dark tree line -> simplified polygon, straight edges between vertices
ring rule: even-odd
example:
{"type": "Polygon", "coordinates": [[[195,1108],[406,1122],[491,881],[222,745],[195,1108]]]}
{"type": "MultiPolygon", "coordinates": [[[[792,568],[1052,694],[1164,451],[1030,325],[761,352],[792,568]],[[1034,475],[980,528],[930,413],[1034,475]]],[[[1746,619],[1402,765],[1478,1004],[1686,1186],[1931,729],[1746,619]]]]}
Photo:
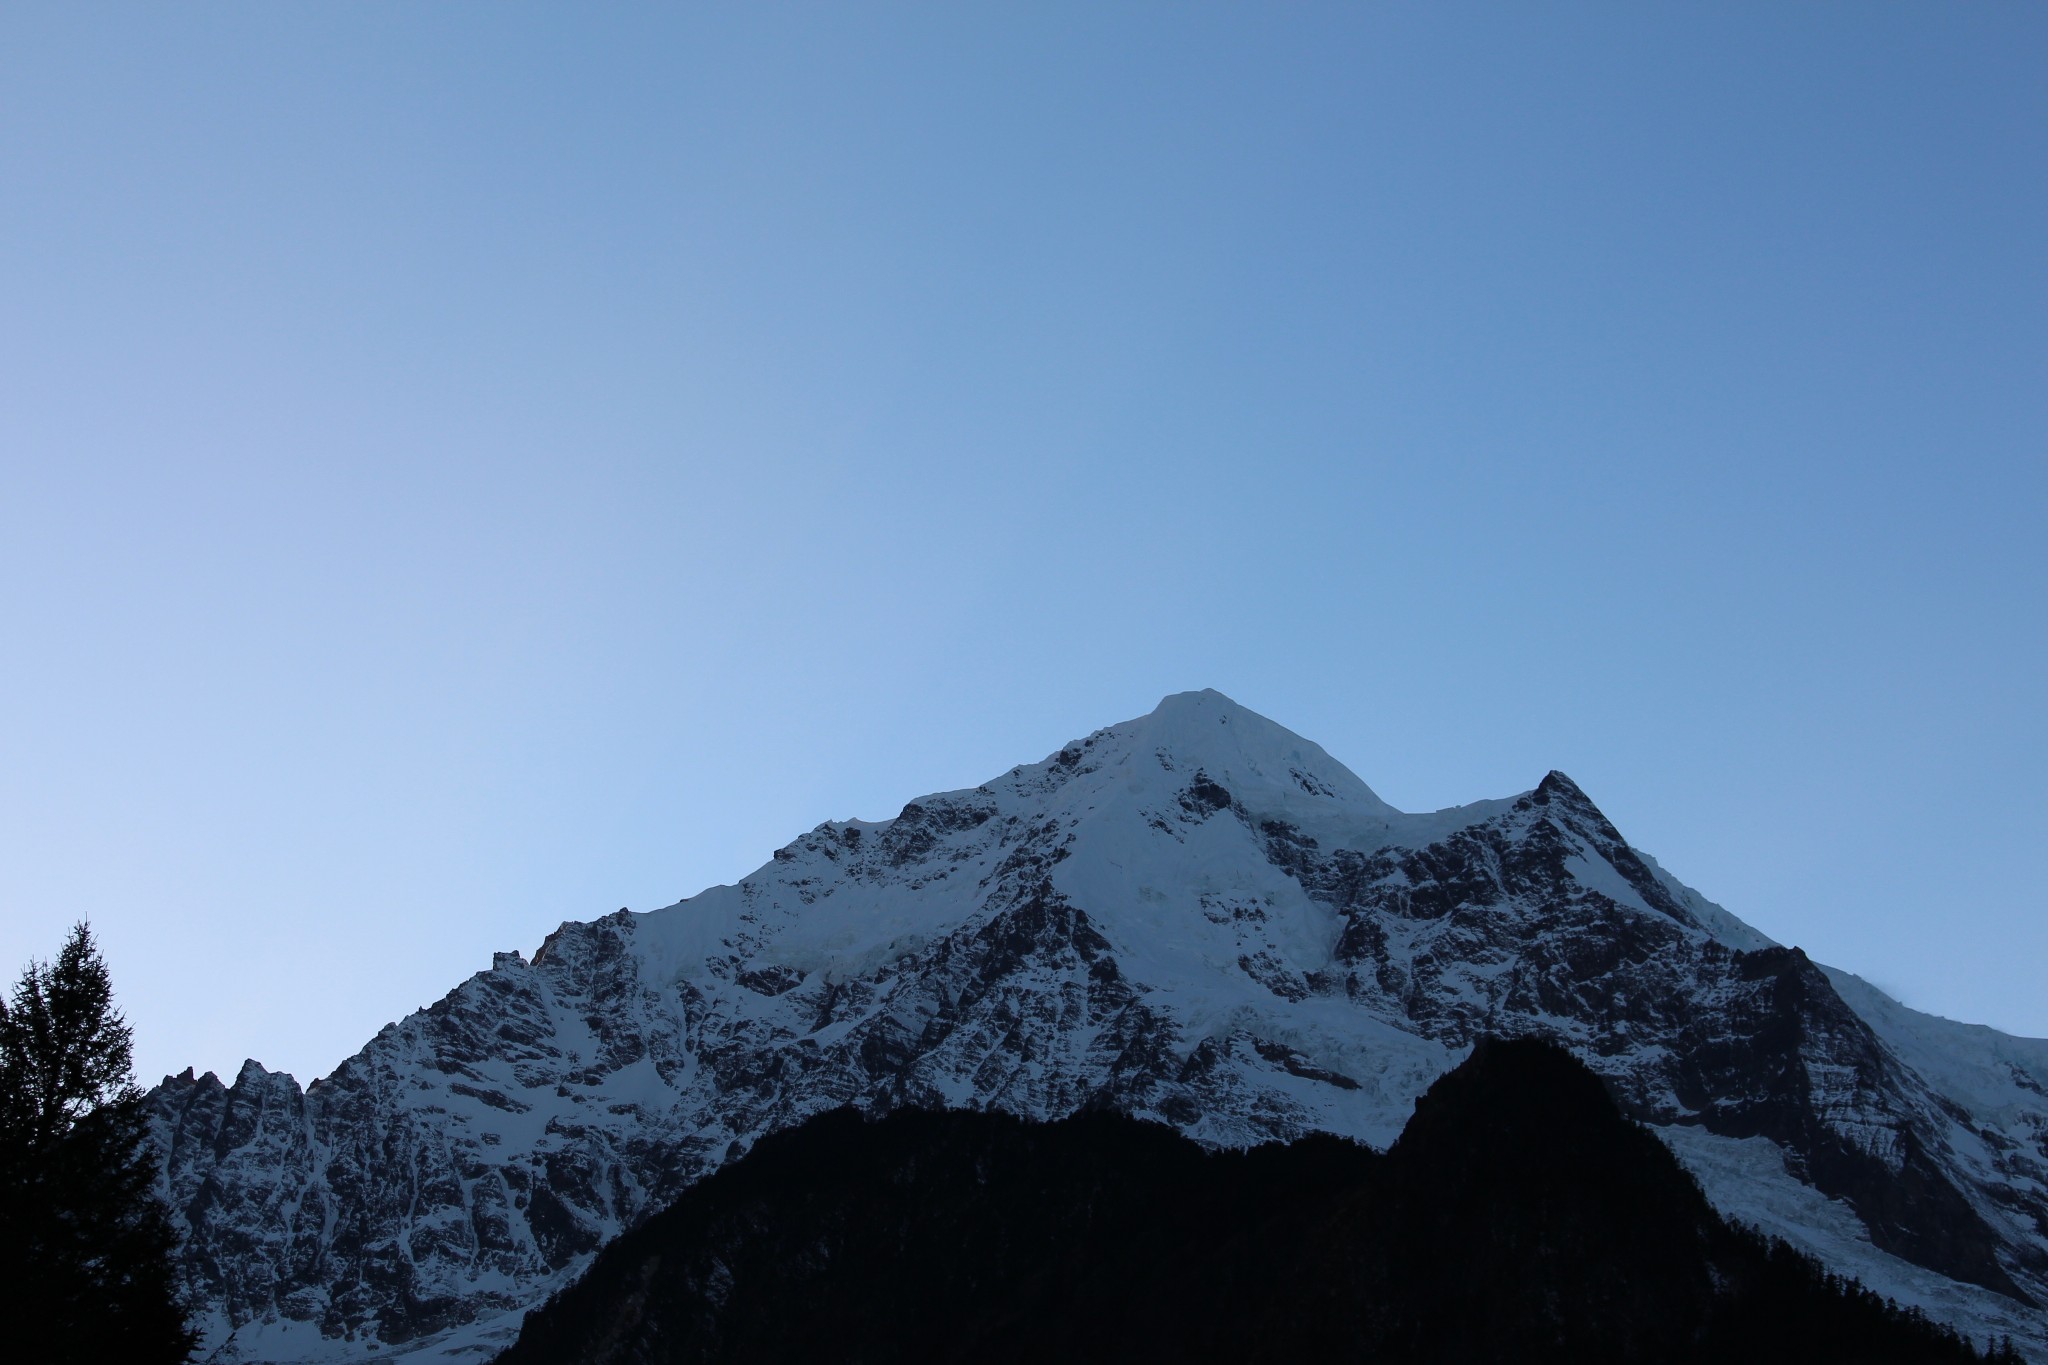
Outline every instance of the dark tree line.
{"type": "Polygon", "coordinates": [[[821,1361],[891,1365],[913,1362],[1367,1362],[1400,1365],[2024,1365],[2008,1345],[1985,1349],[1719,1216],[1657,1137],[1622,1116],[1592,1072],[1549,1043],[1489,1042],[1429,1089],[1400,1140],[1384,1155],[1325,1135],[1243,1152],[1206,1152],[1170,1129],[1103,1112],[1043,1125],[997,1114],[901,1111],[875,1123],[842,1109],[770,1137],[601,1252],[585,1276],[532,1314],[499,1365],[710,1365],[821,1361]]]}
{"type": "Polygon", "coordinates": [[[85,924],[79,924],[53,964],[31,962],[0,1009],[0,1318],[6,1357],[26,1362],[166,1362],[187,1360],[197,1340],[179,1301],[174,1264],[177,1236],[154,1193],[155,1170],[147,1147],[144,1096],[131,1077],[131,1032],[114,1006],[110,976],[85,924]]]}

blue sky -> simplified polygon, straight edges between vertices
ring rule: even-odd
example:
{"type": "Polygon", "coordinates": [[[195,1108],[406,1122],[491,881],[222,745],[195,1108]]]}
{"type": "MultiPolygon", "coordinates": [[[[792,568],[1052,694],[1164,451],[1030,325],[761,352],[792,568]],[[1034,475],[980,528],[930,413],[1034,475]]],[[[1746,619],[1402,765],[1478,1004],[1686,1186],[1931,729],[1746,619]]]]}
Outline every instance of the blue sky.
{"type": "Polygon", "coordinates": [[[54,952],[73,918],[92,917],[137,1033],[138,1071],[268,1065],[322,1075],[385,1023],[566,919],[655,906],[747,872],[802,829],[979,780],[1184,689],[1212,686],[1320,742],[1396,805],[1419,810],[1528,789],[1552,766],[1570,772],[1639,846],[1756,926],[1935,1012],[2048,1036],[2048,910],[2042,888],[2048,394],[2048,14],[2031,6],[205,6],[21,5],[0,21],[0,968],[54,952]]]}

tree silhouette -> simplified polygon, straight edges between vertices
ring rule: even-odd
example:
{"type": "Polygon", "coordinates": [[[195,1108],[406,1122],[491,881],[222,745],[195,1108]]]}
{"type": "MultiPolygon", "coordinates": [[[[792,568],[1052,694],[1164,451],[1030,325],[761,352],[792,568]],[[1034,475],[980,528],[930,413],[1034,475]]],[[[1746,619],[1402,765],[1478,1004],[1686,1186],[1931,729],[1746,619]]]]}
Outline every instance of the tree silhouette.
{"type": "Polygon", "coordinates": [[[42,1362],[184,1362],[197,1342],[178,1299],[173,1261],[177,1237],[154,1193],[155,1171],[147,1148],[144,1098],[131,1076],[130,1030],[113,1006],[111,980],[85,923],[79,923],[53,964],[31,962],[0,1009],[0,1323],[9,1358],[42,1362]]]}

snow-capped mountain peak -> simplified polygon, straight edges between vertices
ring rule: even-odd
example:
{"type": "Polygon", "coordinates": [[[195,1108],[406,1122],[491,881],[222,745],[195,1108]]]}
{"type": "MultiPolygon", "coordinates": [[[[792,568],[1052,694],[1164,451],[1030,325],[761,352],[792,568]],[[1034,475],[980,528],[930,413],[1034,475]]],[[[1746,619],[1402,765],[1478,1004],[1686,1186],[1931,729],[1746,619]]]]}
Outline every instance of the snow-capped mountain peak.
{"type": "Polygon", "coordinates": [[[1108,1105],[1226,1145],[1328,1130],[1384,1146],[1403,1127],[1416,1096],[1486,1034],[1540,1033],[1572,1048],[1699,1173],[1713,1199],[1876,1285],[1968,1326],[2048,1339],[2048,1055],[1997,1034],[1942,1029],[1756,933],[1637,853],[1571,779],[1555,771],[1522,795],[1421,815],[1396,811],[1319,747],[1214,692],[1190,692],[974,787],[916,799],[890,820],[829,822],[792,841],[750,876],[663,909],[562,925],[529,960],[507,952],[436,1005],[387,1028],[332,1076],[309,1087],[248,1067],[232,1087],[187,1074],[153,1092],[168,1197],[191,1229],[188,1259],[223,1359],[353,1359],[367,1346],[455,1355],[510,1331],[520,1310],[578,1271],[596,1247],[768,1132],[837,1105],[995,1108],[1043,1118],[1108,1105]]]}

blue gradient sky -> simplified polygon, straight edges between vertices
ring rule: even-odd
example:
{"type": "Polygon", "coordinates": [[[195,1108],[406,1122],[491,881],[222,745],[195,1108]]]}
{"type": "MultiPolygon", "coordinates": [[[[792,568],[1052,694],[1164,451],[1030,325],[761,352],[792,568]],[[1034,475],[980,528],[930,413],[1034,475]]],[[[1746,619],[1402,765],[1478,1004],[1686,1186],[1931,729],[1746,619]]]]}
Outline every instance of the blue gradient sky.
{"type": "Polygon", "coordinates": [[[107,6],[11,4],[0,25],[0,970],[55,951],[72,918],[93,918],[134,1026],[143,1076],[258,1058],[310,1080],[394,1018],[565,919],[655,906],[744,874],[809,826],[975,782],[1183,689],[1212,686],[1320,742],[1396,805],[1417,810],[1522,790],[1562,767],[1645,849],[1756,926],[1936,1012],[2045,1036],[2048,590],[2048,9],[2020,5],[1428,6],[107,6]]]}

